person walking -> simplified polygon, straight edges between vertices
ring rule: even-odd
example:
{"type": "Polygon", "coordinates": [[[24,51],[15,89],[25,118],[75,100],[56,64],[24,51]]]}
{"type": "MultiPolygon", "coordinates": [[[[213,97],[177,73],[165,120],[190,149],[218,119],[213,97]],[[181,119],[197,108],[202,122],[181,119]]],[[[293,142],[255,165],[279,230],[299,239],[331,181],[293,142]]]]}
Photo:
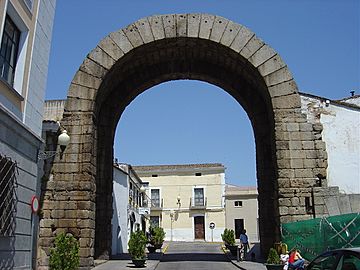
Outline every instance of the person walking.
{"type": "Polygon", "coordinates": [[[250,249],[248,238],[247,234],[246,236],[246,231],[247,230],[243,229],[240,235],[240,240],[239,238],[241,246],[241,247],[243,250],[243,259],[245,259],[248,249],[250,249]]]}

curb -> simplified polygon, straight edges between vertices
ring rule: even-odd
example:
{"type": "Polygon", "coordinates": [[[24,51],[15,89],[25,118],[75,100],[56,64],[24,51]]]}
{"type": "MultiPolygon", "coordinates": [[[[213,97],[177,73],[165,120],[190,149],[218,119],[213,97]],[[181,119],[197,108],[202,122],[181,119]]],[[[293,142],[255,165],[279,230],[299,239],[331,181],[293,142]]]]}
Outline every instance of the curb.
{"type": "Polygon", "coordinates": [[[247,269],[243,268],[233,261],[229,255],[228,251],[227,253],[226,250],[226,249],[222,244],[221,248],[226,256],[233,265],[240,269],[245,270],[247,269]]]}
{"type": "Polygon", "coordinates": [[[159,259],[154,268],[154,270],[156,270],[156,269],[161,261],[162,256],[165,254],[169,246],[170,245],[166,245],[164,249],[163,248],[162,253],[159,259]]]}

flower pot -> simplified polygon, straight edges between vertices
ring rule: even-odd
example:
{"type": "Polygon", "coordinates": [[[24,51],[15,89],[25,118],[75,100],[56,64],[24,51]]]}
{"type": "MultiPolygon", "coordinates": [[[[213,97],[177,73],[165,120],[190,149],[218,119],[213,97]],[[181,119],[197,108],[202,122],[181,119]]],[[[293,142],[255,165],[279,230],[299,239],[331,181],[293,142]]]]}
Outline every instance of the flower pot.
{"type": "Polygon", "coordinates": [[[279,264],[265,264],[265,265],[267,269],[268,270],[282,270],[284,266],[285,265],[279,264]]]}
{"type": "Polygon", "coordinates": [[[146,259],[132,259],[132,261],[136,268],[137,267],[144,267],[146,262],[146,259]]]}
{"type": "Polygon", "coordinates": [[[237,256],[237,253],[238,245],[229,245],[228,248],[233,256],[237,256]]]}
{"type": "Polygon", "coordinates": [[[149,252],[150,253],[154,253],[156,251],[156,247],[154,246],[147,246],[147,248],[149,252]]]}

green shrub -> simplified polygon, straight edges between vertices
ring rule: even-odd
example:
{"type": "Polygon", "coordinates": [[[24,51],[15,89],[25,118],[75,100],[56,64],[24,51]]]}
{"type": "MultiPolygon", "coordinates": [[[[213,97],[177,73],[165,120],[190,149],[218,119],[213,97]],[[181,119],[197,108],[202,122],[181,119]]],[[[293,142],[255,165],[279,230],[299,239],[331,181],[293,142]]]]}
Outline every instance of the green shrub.
{"type": "Polygon", "coordinates": [[[281,263],[279,255],[275,249],[274,248],[270,248],[269,253],[267,259],[266,263],[267,262],[269,264],[279,264],[281,263]]]}
{"type": "Polygon", "coordinates": [[[225,244],[230,245],[235,245],[235,234],[234,230],[225,228],[223,234],[221,234],[222,240],[223,240],[225,244]]]}
{"type": "Polygon", "coordinates": [[[149,228],[150,236],[149,243],[152,245],[162,245],[164,241],[166,233],[165,232],[163,228],[159,227],[151,227],[149,228]]]}
{"type": "Polygon", "coordinates": [[[50,270],[74,270],[78,268],[80,260],[79,259],[79,244],[77,240],[71,235],[66,235],[65,233],[61,233],[56,236],[55,241],[55,246],[50,251],[50,255],[49,264],[50,270]]]}
{"type": "Polygon", "coordinates": [[[145,235],[143,231],[139,230],[135,231],[137,232],[132,232],[128,243],[128,251],[132,258],[133,259],[145,259],[146,257],[146,255],[145,251],[147,240],[145,235]]]}

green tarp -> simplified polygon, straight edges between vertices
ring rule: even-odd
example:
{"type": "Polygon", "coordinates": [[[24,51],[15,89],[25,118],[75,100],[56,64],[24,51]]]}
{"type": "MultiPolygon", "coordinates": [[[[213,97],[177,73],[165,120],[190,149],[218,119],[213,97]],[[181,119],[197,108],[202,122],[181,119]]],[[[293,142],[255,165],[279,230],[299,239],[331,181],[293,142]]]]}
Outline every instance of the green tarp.
{"type": "Polygon", "coordinates": [[[295,222],[282,224],[281,228],[282,234],[282,242],[287,244],[289,250],[290,249],[295,247],[300,249],[302,256],[309,261],[324,251],[337,248],[360,247],[360,213],[349,214],[326,217],[309,220],[295,222]]]}

